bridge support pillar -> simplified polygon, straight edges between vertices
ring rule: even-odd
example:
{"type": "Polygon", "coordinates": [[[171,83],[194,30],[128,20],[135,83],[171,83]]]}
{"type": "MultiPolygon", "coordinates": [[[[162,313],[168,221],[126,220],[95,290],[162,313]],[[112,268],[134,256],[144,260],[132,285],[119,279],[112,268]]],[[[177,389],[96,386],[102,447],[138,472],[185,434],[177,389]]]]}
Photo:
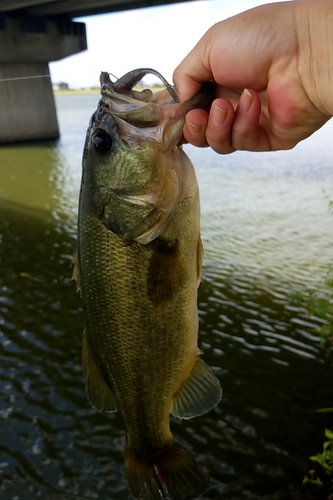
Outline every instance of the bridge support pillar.
{"type": "Polygon", "coordinates": [[[87,48],[86,40],[85,25],[67,20],[53,20],[37,17],[12,18],[8,17],[0,17],[0,143],[7,143],[31,140],[58,138],[59,132],[51,80],[49,74],[48,62],[63,58],[81,51],[87,48]]]}

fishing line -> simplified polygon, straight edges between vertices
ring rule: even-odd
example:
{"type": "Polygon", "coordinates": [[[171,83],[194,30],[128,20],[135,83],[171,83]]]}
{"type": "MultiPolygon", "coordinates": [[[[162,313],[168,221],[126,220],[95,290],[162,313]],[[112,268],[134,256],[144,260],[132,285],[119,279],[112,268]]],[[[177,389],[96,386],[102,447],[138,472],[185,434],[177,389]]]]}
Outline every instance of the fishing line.
{"type": "MultiPolygon", "coordinates": [[[[2,78],[0,78],[0,83],[25,80],[38,79],[47,78],[51,79],[52,83],[54,83],[52,80],[51,74],[44,74],[40,75],[24,76],[20,77],[2,78]]],[[[119,80],[117,76],[110,72],[108,74],[110,75],[117,80],[119,80]]],[[[71,75],[75,74],[77,77],[77,73],[69,73],[66,75],[71,75]]],[[[162,81],[166,86],[166,83],[162,77],[162,81]]],[[[95,73],[95,71],[90,71],[89,73],[95,73]]],[[[167,88],[171,87],[168,83],[167,88]]],[[[85,74],[87,74],[88,73],[86,71],[85,74]]]]}
{"type": "Polygon", "coordinates": [[[18,77],[8,78],[0,79],[0,83],[3,82],[15,81],[20,80],[36,79],[41,78],[50,78],[50,75],[34,75],[36,76],[32,76],[18,77]]]}
{"type": "Polygon", "coordinates": [[[117,80],[118,80],[118,76],[117,78],[113,73],[109,72],[108,74],[115,78],[117,80]]]}
{"type": "MultiPolygon", "coordinates": [[[[2,82],[6,82],[24,80],[32,79],[47,78],[52,78],[51,72],[50,74],[46,74],[27,76],[18,77],[4,78],[0,78],[0,83],[2,82]]],[[[67,76],[71,76],[73,75],[77,76],[79,74],[76,72],[70,72],[66,73],[67,76]]],[[[82,72],[82,74],[91,74],[96,72],[94,71],[90,71],[86,72],[82,72]]]]}
{"type": "MultiPolygon", "coordinates": [[[[51,78],[51,75],[49,74],[45,74],[43,75],[37,75],[20,77],[4,78],[0,78],[0,83],[5,82],[15,81],[32,79],[47,78],[51,78]]],[[[109,73],[112,77],[116,78],[116,80],[118,79],[113,73],[109,73]]]]}

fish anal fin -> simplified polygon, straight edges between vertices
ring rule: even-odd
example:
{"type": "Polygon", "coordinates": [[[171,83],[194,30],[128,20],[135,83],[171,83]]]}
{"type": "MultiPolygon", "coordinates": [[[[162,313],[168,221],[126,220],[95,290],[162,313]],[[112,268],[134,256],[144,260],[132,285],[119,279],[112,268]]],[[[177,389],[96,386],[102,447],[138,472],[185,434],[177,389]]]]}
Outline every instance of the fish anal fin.
{"type": "Polygon", "coordinates": [[[72,280],[75,280],[76,282],[77,291],[79,292],[81,289],[81,279],[79,265],[78,250],[76,250],[72,261],[71,266],[73,267],[72,280]]]}
{"type": "Polygon", "coordinates": [[[190,454],[177,442],[174,441],[157,452],[153,453],[146,457],[127,448],[125,451],[125,464],[127,481],[131,492],[134,498],[142,500],[193,500],[209,488],[209,478],[203,470],[195,461],[190,454]]]}
{"type": "Polygon", "coordinates": [[[218,404],[222,396],[222,390],[219,381],[209,366],[198,356],[197,360],[189,376],[175,395],[171,414],[179,418],[190,418],[204,414],[218,404]]]}
{"type": "Polygon", "coordinates": [[[104,378],[91,350],[86,332],[84,332],[83,339],[83,367],[85,382],[86,392],[88,399],[92,406],[101,411],[113,412],[117,411],[117,406],[115,396],[104,378]]]}
{"type": "Polygon", "coordinates": [[[184,263],[184,259],[179,249],[179,244],[177,240],[170,243],[159,238],[154,243],[154,250],[151,257],[147,279],[147,290],[149,299],[156,304],[173,299],[177,293],[183,286],[186,276],[186,272],[184,263]]]}

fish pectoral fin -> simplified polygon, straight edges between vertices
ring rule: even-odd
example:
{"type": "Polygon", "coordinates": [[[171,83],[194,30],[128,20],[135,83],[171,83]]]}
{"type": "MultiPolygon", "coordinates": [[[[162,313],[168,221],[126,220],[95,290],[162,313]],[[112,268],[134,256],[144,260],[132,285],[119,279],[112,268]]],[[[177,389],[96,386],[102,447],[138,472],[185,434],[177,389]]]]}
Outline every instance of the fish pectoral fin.
{"type": "Polygon", "coordinates": [[[216,377],[211,369],[199,356],[189,376],[175,395],[171,414],[179,418],[184,418],[186,419],[201,415],[213,408],[221,400],[222,394],[222,390],[219,381],[216,377]]]}
{"type": "Polygon", "coordinates": [[[114,412],[118,409],[115,397],[112,391],[103,376],[90,347],[86,332],[84,332],[83,339],[83,367],[85,382],[86,394],[91,405],[100,411],[114,412]]]}
{"type": "Polygon", "coordinates": [[[179,245],[178,241],[170,243],[159,238],[154,242],[155,248],[151,257],[147,279],[147,284],[148,296],[151,301],[156,304],[165,301],[173,299],[178,291],[182,288],[186,275],[184,259],[179,249],[179,245]]]}
{"type": "Polygon", "coordinates": [[[77,291],[79,292],[81,289],[81,279],[79,267],[78,252],[78,250],[76,250],[72,261],[71,266],[73,266],[72,280],[75,280],[76,282],[77,291]]]}

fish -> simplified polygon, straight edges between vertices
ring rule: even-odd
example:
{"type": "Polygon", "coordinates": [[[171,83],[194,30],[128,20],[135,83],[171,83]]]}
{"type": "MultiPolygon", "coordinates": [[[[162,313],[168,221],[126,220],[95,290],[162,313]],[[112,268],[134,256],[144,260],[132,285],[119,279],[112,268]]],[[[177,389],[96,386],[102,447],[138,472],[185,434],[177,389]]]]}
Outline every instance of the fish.
{"type": "Polygon", "coordinates": [[[133,497],[139,500],[190,500],[196,498],[209,488],[209,478],[187,450],[175,440],[170,430],[170,414],[185,420],[203,414],[219,403],[222,392],[220,384],[212,370],[202,359],[198,346],[198,323],[197,294],[200,281],[203,251],[200,234],[200,207],[198,186],[193,165],[180,144],[186,113],[196,107],[207,108],[212,101],[212,86],[208,82],[193,99],[179,103],[177,92],[158,72],[149,68],[139,68],[112,82],[107,72],[101,72],[101,99],[89,123],[83,154],[81,187],[79,201],[77,248],[73,274],[82,297],[85,323],[82,358],[86,393],[91,405],[100,411],[121,411],[125,426],[125,469],[127,481],[133,497]],[[148,72],[157,75],[165,85],[165,89],[155,93],[148,89],[140,91],[133,89],[148,72]]]}

